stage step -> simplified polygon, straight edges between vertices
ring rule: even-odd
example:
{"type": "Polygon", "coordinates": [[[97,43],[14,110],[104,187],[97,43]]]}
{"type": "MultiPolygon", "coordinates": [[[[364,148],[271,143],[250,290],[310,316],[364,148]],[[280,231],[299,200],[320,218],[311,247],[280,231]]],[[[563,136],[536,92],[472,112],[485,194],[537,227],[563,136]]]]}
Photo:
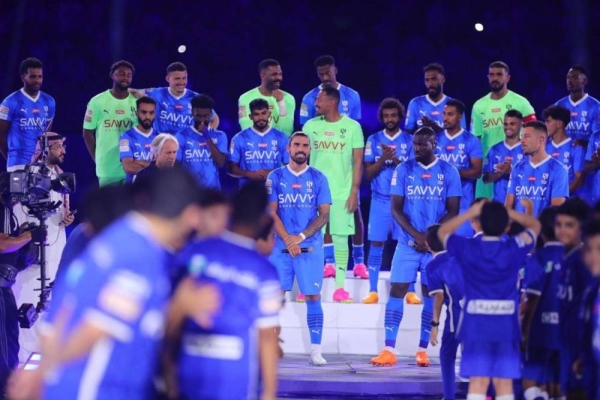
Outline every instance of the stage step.
{"type": "MultiPolygon", "coordinates": [[[[361,302],[363,298],[368,295],[370,287],[368,279],[363,279],[355,278],[352,271],[348,271],[344,287],[354,299],[355,303],[361,302]]],[[[379,276],[378,283],[379,304],[386,304],[389,298],[390,286],[390,271],[382,271],[379,276]]],[[[321,294],[323,303],[329,302],[333,302],[333,294],[336,290],[335,283],[335,278],[327,278],[323,280],[321,294]]],[[[286,301],[293,301],[300,292],[296,280],[292,290],[286,294],[286,301]]],[[[415,284],[417,294],[421,297],[421,284],[415,284]]],[[[420,278],[416,279],[420,282],[420,278]]]]}
{"type": "MultiPolygon", "coordinates": [[[[323,303],[324,319],[324,326],[322,340],[322,353],[329,354],[376,355],[384,348],[385,332],[384,328],[385,304],[351,304],[323,303]]],[[[308,354],[310,350],[310,337],[306,320],[306,307],[305,303],[287,302],[280,315],[281,330],[281,337],[284,341],[282,346],[285,353],[300,354],[308,354]]],[[[405,305],[403,318],[397,338],[396,351],[401,356],[414,356],[417,350],[420,336],[421,305],[405,305]]],[[[438,356],[440,346],[429,347],[428,352],[430,356],[438,356]]],[[[445,312],[445,308],[442,312],[442,317],[438,339],[442,338],[445,312]]]]}

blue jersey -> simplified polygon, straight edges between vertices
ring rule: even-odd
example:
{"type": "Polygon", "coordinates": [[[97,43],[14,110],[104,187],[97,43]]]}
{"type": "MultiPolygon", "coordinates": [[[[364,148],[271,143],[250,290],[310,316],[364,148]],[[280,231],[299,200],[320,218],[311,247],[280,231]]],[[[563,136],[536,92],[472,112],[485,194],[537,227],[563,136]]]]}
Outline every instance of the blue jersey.
{"type": "Polygon", "coordinates": [[[582,146],[573,146],[573,139],[568,138],[561,143],[557,144],[550,140],[547,143],[546,148],[546,152],[554,158],[562,163],[568,169],[568,177],[569,183],[573,181],[575,177],[575,173],[581,172],[584,166],[585,150],[582,146]]]}
{"type": "Polygon", "coordinates": [[[279,324],[278,315],[283,299],[276,269],[269,261],[254,250],[254,241],[232,233],[226,233],[223,237],[192,242],[180,254],[180,264],[186,266],[190,275],[196,276],[198,281],[215,285],[221,294],[222,303],[210,329],[203,328],[191,320],[185,321],[182,332],[182,342],[179,360],[179,385],[184,398],[195,399],[211,398],[226,399],[236,399],[257,398],[259,378],[258,329],[273,329],[279,324]]]}
{"type": "MultiPolygon", "coordinates": [[[[450,197],[461,197],[462,191],[459,173],[453,166],[446,162],[436,158],[434,162],[427,166],[423,165],[414,158],[397,166],[392,177],[390,194],[404,197],[404,206],[403,210],[413,227],[420,232],[425,232],[428,227],[439,222],[447,212],[446,205],[446,199],[450,197]]],[[[400,229],[398,241],[399,245],[414,245],[414,239],[405,229],[400,229]]]]}
{"type": "Polygon", "coordinates": [[[569,198],[569,189],[568,172],[565,166],[560,162],[548,155],[547,158],[536,165],[532,164],[529,158],[524,159],[515,166],[512,171],[508,186],[508,194],[515,195],[515,211],[524,212],[524,207],[520,204],[520,200],[525,197],[531,199],[534,205],[534,215],[538,215],[542,210],[550,206],[553,198],[569,198]]]}
{"type": "MultiPolygon", "coordinates": [[[[285,164],[289,163],[289,154],[287,150],[288,137],[282,132],[276,129],[269,127],[266,131],[261,133],[251,127],[236,134],[231,140],[228,160],[232,162],[237,163],[242,170],[255,171],[264,169],[271,170],[278,168],[285,164]]],[[[240,178],[240,187],[249,180],[245,178],[240,178]]]]}
{"type": "Polygon", "coordinates": [[[584,97],[575,103],[571,100],[570,96],[565,96],[554,104],[569,109],[571,113],[570,122],[566,128],[567,135],[574,140],[579,139],[588,140],[593,133],[600,131],[600,102],[586,93],[584,97]]]}
{"type": "MultiPolygon", "coordinates": [[[[338,109],[340,114],[345,115],[354,120],[361,120],[361,101],[358,92],[344,85],[338,83],[338,89],[340,93],[340,100],[338,109]]],[[[322,86],[318,86],[306,94],[303,98],[299,114],[300,124],[304,125],[309,120],[318,116],[316,112],[315,104],[317,96],[322,91],[322,86]]]]}
{"type": "MultiPolygon", "coordinates": [[[[591,340],[593,355],[595,362],[595,370],[596,374],[595,379],[596,384],[600,384],[600,291],[596,291],[596,298],[592,309],[591,322],[592,335],[591,340]]],[[[600,400],[600,395],[598,387],[596,387],[596,400],[600,400]]]]}
{"type": "MultiPolygon", "coordinates": [[[[509,159],[513,168],[520,161],[524,158],[522,147],[520,141],[511,147],[504,140],[503,142],[498,143],[490,148],[483,166],[483,174],[496,172],[495,166],[509,159]]],[[[494,187],[493,200],[504,203],[506,198],[509,179],[509,175],[504,175],[494,183],[494,187]]]]}
{"type": "Polygon", "coordinates": [[[176,136],[179,143],[178,160],[183,166],[191,171],[197,179],[201,186],[220,189],[219,169],[212,157],[208,141],[210,138],[220,153],[227,154],[227,137],[225,133],[221,131],[210,129],[200,132],[193,126],[179,132],[176,136]]]}
{"type": "Polygon", "coordinates": [[[530,327],[530,337],[529,342],[531,346],[559,350],[560,313],[558,297],[559,273],[564,255],[564,246],[559,242],[547,242],[542,249],[538,250],[531,256],[526,265],[523,283],[523,292],[540,297],[538,305],[530,327]]]}
{"type": "MultiPolygon", "coordinates": [[[[422,95],[414,98],[410,101],[407,110],[404,128],[408,130],[414,131],[422,126],[422,117],[426,117],[435,122],[441,127],[443,128],[443,116],[444,108],[447,102],[453,98],[445,95],[437,102],[433,102],[428,95],[422,95]]],[[[463,129],[467,127],[464,113],[460,124],[463,129]]]]}
{"type": "Polygon", "coordinates": [[[11,123],[7,133],[7,143],[8,151],[7,168],[17,165],[24,165],[29,164],[35,151],[38,138],[42,136],[47,130],[55,116],[55,100],[49,95],[40,91],[36,100],[30,96],[22,89],[13,93],[3,100],[0,106],[0,120],[4,120],[11,123]]]}
{"type": "MultiPolygon", "coordinates": [[[[472,168],[472,159],[483,159],[482,146],[480,140],[469,132],[462,130],[453,136],[451,136],[445,131],[437,135],[437,146],[435,151],[437,156],[441,159],[448,162],[460,171],[472,168]]],[[[462,189],[462,194],[460,208],[464,210],[468,209],[474,199],[476,179],[461,179],[462,189]]]]}
{"type": "MultiPolygon", "coordinates": [[[[194,120],[192,114],[191,100],[199,94],[187,88],[181,96],[177,97],[171,94],[168,87],[155,88],[145,89],[144,93],[157,101],[156,111],[155,128],[159,133],[169,133],[174,135],[180,131],[194,125],[194,120]]],[[[211,119],[215,116],[215,112],[213,109],[211,119]]]]}
{"type": "MultiPolygon", "coordinates": [[[[153,156],[151,150],[152,142],[157,135],[156,130],[153,129],[147,134],[140,131],[137,127],[134,127],[120,135],[119,144],[120,159],[121,161],[126,158],[131,158],[134,160],[138,160],[151,162],[153,156]]],[[[132,183],[135,174],[126,174],[126,183],[132,183]]]]}
{"type": "MultiPolygon", "coordinates": [[[[412,142],[412,136],[406,132],[401,130],[393,136],[389,136],[384,130],[370,136],[367,140],[364,156],[364,162],[374,163],[382,156],[383,152],[382,144],[392,148],[396,151],[396,156],[402,163],[410,159],[414,158],[412,142]]],[[[396,166],[392,160],[387,160],[377,175],[372,179],[371,183],[372,195],[389,200],[390,192],[390,183],[396,166]]]]}
{"type": "Polygon", "coordinates": [[[455,334],[462,309],[462,303],[464,296],[464,287],[462,271],[455,258],[445,251],[433,255],[432,259],[427,265],[426,269],[427,279],[427,287],[431,296],[437,293],[444,293],[444,303],[446,306],[446,329],[455,334]]]}
{"type": "Polygon", "coordinates": [[[521,338],[518,309],[519,299],[517,284],[520,269],[526,262],[528,253],[533,249],[537,237],[531,230],[527,230],[507,240],[496,237],[486,237],[469,239],[454,234],[449,236],[446,241],[446,247],[449,253],[455,256],[462,269],[464,280],[465,304],[461,324],[459,328],[459,336],[463,341],[476,342],[518,342],[521,338]]]}
{"type": "MultiPolygon", "coordinates": [[[[600,201],[600,169],[588,175],[590,178],[592,185],[590,196],[591,204],[595,204],[596,202],[600,201]]],[[[591,162],[593,154],[600,154],[600,132],[596,132],[591,137],[586,151],[585,162],[591,162]]]]}
{"type": "Polygon", "coordinates": [[[54,289],[59,301],[54,301],[46,322],[52,328],[64,306],[71,312],[65,331],[65,336],[69,336],[81,323],[89,323],[106,331],[110,336],[97,342],[88,354],[63,366],[52,379],[46,383],[45,399],[86,398],[118,400],[116,399],[148,399],[155,368],[155,363],[164,325],[164,314],[169,291],[169,284],[165,270],[167,253],[150,235],[148,221],[140,214],[131,214],[116,222],[97,236],[77,259],[71,263],[64,275],[64,279],[54,289]],[[131,373],[133,365],[136,373],[131,373]]]}
{"type": "MultiPolygon", "coordinates": [[[[318,216],[318,209],[320,205],[332,203],[331,194],[326,176],[319,171],[309,166],[299,173],[292,171],[288,165],[272,171],[267,178],[266,185],[270,202],[277,202],[277,214],[289,234],[298,234],[304,231],[318,216]]],[[[320,230],[312,236],[302,242],[302,247],[313,246],[323,247],[322,231],[320,230]]],[[[285,247],[282,239],[276,234],[276,245],[285,247]]]]}

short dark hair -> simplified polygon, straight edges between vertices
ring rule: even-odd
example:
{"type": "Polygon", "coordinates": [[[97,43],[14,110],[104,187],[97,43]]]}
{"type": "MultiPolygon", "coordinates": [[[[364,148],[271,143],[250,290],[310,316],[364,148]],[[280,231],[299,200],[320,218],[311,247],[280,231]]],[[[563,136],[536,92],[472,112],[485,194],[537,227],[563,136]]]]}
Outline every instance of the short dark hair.
{"type": "Polygon", "coordinates": [[[214,107],[214,99],[209,96],[204,94],[200,94],[200,95],[194,97],[191,101],[191,105],[192,109],[211,109],[211,111],[214,107]]]}
{"type": "Polygon", "coordinates": [[[202,208],[207,208],[212,207],[218,205],[229,205],[229,198],[222,192],[218,190],[211,188],[204,188],[204,192],[198,205],[202,208]]]}
{"type": "Polygon", "coordinates": [[[458,113],[462,115],[464,114],[465,110],[465,104],[460,101],[456,99],[451,99],[446,103],[445,107],[455,107],[458,113]]]}
{"type": "Polygon", "coordinates": [[[293,133],[289,138],[288,144],[290,144],[295,137],[303,137],[308,138],[310,139],[307,134],[301,131],[297,131],[293,133]]]}
{"type": "Polygon", "coordinates": [[[325,87],[320,90],[323,92],[330,98],[334,100],[338,105],[340,101],[340,93],[338,89],[333,87],[325,87]]]}
{"type": "Polygon", "coordinates": [[[488,201],[483,206],[481,212],[480,219],[482,230],[485,235],[499,237],[504,233],[509,222],[508,212],[503,204],[497,201],[488,201]]]}
{"type": "Polygon", "coordinates": [[[539,215],[538,219],[541,225],[541,234],[545,241],[556,241],[555,228],[555,222],[557,214],[557,207],[555,206],[544,208],[539,215]]]}
{"type": "Polygon", "coordinates": [[[506,112],[504,116],[505,118],[507,117],[516,118],[520,120],[521,121],[523,120],[523,116],[521,112],[515,109],[511,109],[506,112]]]}
{"type": "Polygon", "coordinates": [[[315,67],[319,67],[329,65],[333,66],[335,65],[335,61],[333,56],[329,55],[322,55],[316,59],[314,63],[315,67]]]}
{"type": "Polygon", "coordinates": [[[168,74],[172,72],[182,72],[187,71],[187,68],[183,63],[179,62],[174,62],[170,64],[169,64],[166,70],[168,74]]]}
{"type": "Polygon", "coordinates": [[[43,64],[39,59],[31,57],[32,58],[27,58],[21,62],[19,69],[20,75],[24,75],[27,74],[29,68],[43,68],[43,64]]]}
{"type": "Polygon", "coordinates": [[[504,69],[507,73],[508,74],[510,74],[510,71],[508,66],[505,62],[501,61],[494,61],[496,62],[492,62],[489,66],[489,68],[500,68],[504,69]]]}
{"type": "Polygon", "coordinates": [[[386,98],[380,103],[378,111],[378,115],[379,121],[383,123],[383,110],[390,109],[397,109],[400,120],[403,121],[405,117],[405,107],[398,99],[389,97],[391,98],[386,98]]]}
{"type": "Polygon", "coordinates": [[[522,127],[525,128],[533,128],[533,129],[541,132],[545,135],[547,136],[548,135],[547,128],[544,122],[536,120],[532,121],[529,121],[524,123],[522,127]]]}
{"type": "Polygon", "coordinates": [[[155,99],[148,96],[142,96],[136,100],[136,106],[139,110],[140,104],[151,104],[156,106],[156,101],[155,99]]]}
{"type": "Polygon", "coordinates": [[[269,109],[269,105],[267,101],[263,99],[259,98],[251,101],[249,105],[250,113],[251,113],[256,110],[258,110],[269,109]]]}
{"type": "Polygon", "coordinates": [[[441,225],[439,224],[435,224],[428,227],[426,231],[426,241],[431,251],[436,252],[440,252],[444,250],[444,247],[438,236],[438,232],[441,225]]]}
{"type": "Polygon", "coordinates": [[[445,70],[443,66],[441,64],[437,63],[430,63],[423,68],[423,71],[424,73],[430,71],[436,71],[440,73],[441,75],[445,75],[445,70]]]}
{"type": "Polygon", "coordinates": [[[110,185],[103,186],[90,192],[85,201],[83,207],[85,218],[91,226],[94,232],[94,235],[99,233],[105,228],[134,208],[133,191],[131,185],[110,185]]]}
{"type": "Polygon", "coordinates": [[[557,207],[557,215],[567,215],[576,218],[581,224],[591,218],[591,209],[584,200],[577,197],[573,197],[566,200],[564,203],[557,207]]]}
{"type": "Polygon", "coordinates": [[[570,121],[570,110],[562,106],[552,105],[543,110],[543,118],[546,119],[549,117],[556,120],[563,122],[565,129],[570,121]]]}
{"type": "Polygon", "coordinates": [[[581,74],[585,75],[586,78],[589,78],[589,73],[588,69],[581,65],[576,65],[569,68],[572,70],[577,71],[581,74]]]}
{"type": "Polygon", "coordinates": [[[596,220],[592,220],[585,224],[582,230],[582,234],[584,238],[584,240],[587,240],[593,237],[598,236],[600,235],[600,221],[596,220]]]}
{"type": "Polygon", "coordinates": [[[260,62],[258,66],[259,73],[263,73],[262,72],[270,67],[275,66],[280,66],[279,62],[277,60],[273,59],[265,59],[260,62]]]}
{"type": "Polygon", "coordinates": [[[515,221],[509,221],[508,232],[507,230],[507,235],[511,237],[515,236],[525,231],[527,229],[523,225],[515,221]]]}
{"type": "Polygon", "coordinates": [[[113,75],[116,70],[122,67],[129,68],[132,72],[132,74],[135,74],[135,69],[132,63],[129,62],[124,60],[120,60],[112,64],[110,70],[110,75],[113,75]]]}
{"type": "Polygon", "coordinates": [[[232,202],[233,207],[233,211],[231,219],[233,225],[250,226],[255,228],[259,226],[261,219],[265,216],[268,203],[268,195],[264,183],[259,181],[250,181],[243,186],[234,194],[232,202]]]}
{"type": "Polygon", "coordinates": [[[422,126],[414,132],[414,136],[427,136],[428,139],[437,137],[435,131],[431,128],[426,126],[422,126]]]}

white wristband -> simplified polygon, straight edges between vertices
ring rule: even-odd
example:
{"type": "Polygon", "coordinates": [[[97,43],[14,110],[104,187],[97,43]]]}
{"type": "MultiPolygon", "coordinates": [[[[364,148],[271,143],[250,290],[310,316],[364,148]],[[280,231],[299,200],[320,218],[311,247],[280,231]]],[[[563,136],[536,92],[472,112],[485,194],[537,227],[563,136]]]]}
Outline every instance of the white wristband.
{"type": "Polygon", "coordinates": [[[300,234],[299,232],[299,236],[302,238],[303,241],[307,239],[306,238],[305,234],[301,232],[300,234]]]}
{"type": "Polygon", "coordinates": [[[287,110],[285,102],[285,100],[280,100],[282,101],[277,102],[279,111],[279,116],[284,117],[282,116],[287,116],[287,110]]]}

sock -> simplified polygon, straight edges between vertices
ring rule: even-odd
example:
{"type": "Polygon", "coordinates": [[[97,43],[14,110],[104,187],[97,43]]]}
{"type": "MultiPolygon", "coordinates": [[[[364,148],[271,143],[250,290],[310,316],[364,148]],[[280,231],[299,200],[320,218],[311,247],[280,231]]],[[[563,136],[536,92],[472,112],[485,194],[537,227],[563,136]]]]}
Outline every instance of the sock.
{"type": "Polygon", "coordinates": [[[348,237],[339,235],[331,235],[334,243],[334,251],[336,263],[336,289],[344,288],[344,284],[346,276],[346,272],[349,258],[348,237]]]}
{"type": "Polygon", "coordinates": [[[515,398],[514,394],[510,394],[508,395],[496,396],[495,399],[498,400],[515,400],[515,398]]]}
{"type": "Polygon", "coordinates": [[[395,348],[397,335],[403,316],[404,298],[396,298],[390,296],[386,306],[385,318],[384,322],[385,330],[385,346],[395,348]]]}
{"type": "Polygon", "coordinates": [[[378,292],[378,278],[381,266],[382,260],[383,251],[384,247],[376,247],[371,245],[369,249],[368,264],[370,289],[369,292],[378,292]]]}
{"type": "Polygon", "coordinates": [[[419,347],[426,349],[428,345],[430,337],[431,325],[433,314],[433,297],[423,297],[423,309],[421,315],[421,329],[419,347]]]}
{"type": "Polygon", "coordinates": [[[334,244],[332,243],[330,244],[324,244],[324,249],[325,263],[328,264],[335,264],[336,262],[334,252],[334,244]]]}
{"type": "Polygon", "coordinates": [[[474,394],[468,393],[466,399],[469,400],[486,400],[486,395],[482,394],[474,394]]]}
{"type": "Polygon", "coordinates": [[[306,299],[307,311],[307,319],[308,327],[310,332],[311,344],[321,344],[323,324],[323,311],[320,298],[319,300],[310,300],[306,299]]]}
{"type": "Polygon", "coordinates": [[[524,391],[524,396],[525,400],[533,400],[541,396],[541,391],[539,387],[533,386],[535,387],[531,387],[524,391]]]}
{"type": "Polygon", "coordinates": [[[364,244],[358,245],[353,244],[353,249],[352,254],[354,265],[359,264],[364,264],[364,244]]]}

